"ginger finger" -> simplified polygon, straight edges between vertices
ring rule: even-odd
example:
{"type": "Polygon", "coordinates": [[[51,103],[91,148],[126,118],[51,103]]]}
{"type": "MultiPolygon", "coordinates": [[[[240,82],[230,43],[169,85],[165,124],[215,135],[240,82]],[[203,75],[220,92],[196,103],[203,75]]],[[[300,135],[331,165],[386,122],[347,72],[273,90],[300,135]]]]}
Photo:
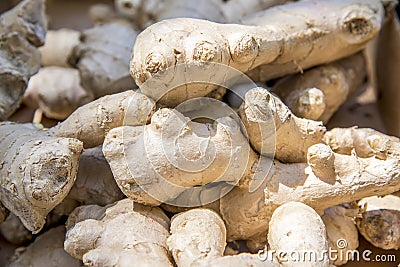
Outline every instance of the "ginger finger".
{"type": "Polygon", "coordinates": [[[307,150],[310,146],[321,142],[326,129],[321,122],[298,118],[283,104],[281,100],[270,93],[264,88],[259,87],[249,90],[245,95],[244,101],[239,110],[239,114],[246,129],[251,144],[256,151],[263,155],[268,156],[275,151],[275,158],[284,162],[306,162],[306,158],[307,150]]]}
{"type": "Polygon", "coordinates": [[[389,157],[400,157],[400,139],[393,136],[389,136],[370,128],[362,128],[353,127],[349,128],[335,128],[327,132],[322,140],[328,145],[337,153],[349,155],[354,151],[358,156],[364,158],[374,156],[376,156],[381,159],[385,159],[389,157]]]}
{"type": "Polygon", "coordinates": [[[64,121],[53,127],[49,131],[55,136],[75,138],[82,141],[85,148],[91,148],[102,144],[107,133],[113,128],[124,125],[144,125],[150,118],[155,109],[155,105],[153,101],[147,97],[139,93],[132,91],[127,91],[121,93],[105,96],[89,103],[79,108],[75,111],[64,121]]]}
{"type": "Polygon", "coordinates": [[[337,109],[360,88],[366,76],[364,57],[361,53],[357,54],[335,62],[316,67],[301,74],[292,75],[281,79],[272,87],[272,92],[276,93],[291,110],[296,115],[307,119],[320,120],[326,123],[337,109]],[[322,94],[322,97],[319,92],[310,91],[311,88],[318,88],[322,94]]]}

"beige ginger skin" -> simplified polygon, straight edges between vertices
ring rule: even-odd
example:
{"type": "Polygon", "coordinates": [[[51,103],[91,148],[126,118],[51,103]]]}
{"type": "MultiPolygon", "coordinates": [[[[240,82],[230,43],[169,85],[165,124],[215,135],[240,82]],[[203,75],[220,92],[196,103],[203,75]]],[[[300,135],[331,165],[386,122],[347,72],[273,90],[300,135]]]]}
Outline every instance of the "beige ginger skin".
{"type": "Polygon", "coordinates": [[[71,138],[54,137],[43,131],[35,129],[28,125],[4,122],[0,124],[0,150],[5,152],[0,154],[0,200],[4,206],[18,217],[27,229],[35,233],[39,232],[44,225],[46,215],[58,204],[65,198],[74,183],[78,167],[78,160],[82,150],[82,144],[79,140],[71,138]]]}
{"type": "MultiPolygon", "coordinates": [[[[145,96],[133,91],[128,91],[123,93],[107,96],[92,102],[78,109],[63,122],[46,131],[36,129],[31,126],[22,125],[5,122],[1,124],[0,146],[8,152],[0,156],[1,167],[0,172],[2,179],[0,183],[0,200],[5,207],[19,217],[26,228],[36,234],[44,225],[46,215],[66,197],[74,183],[78,167],[78,160],[82,150],[82,143],[88,147],[95,146],[101,144],[105,135],[111,128],[123,125],[142,125],[146,123],[148,118],[152,113],[155,107],[153,102],[145,96]],[[81,119],[86,114],[86,120],[81,119]]],[[[116,187],[108,187],[111,194],[118,192],[116,198],[121,196],[116,187]]]]}
{"type": "Polygon", "coordinates": [[[53,127],[49,130],[53,135],[58,136],[75,138],[82,141],[85,148],[89,148],[98,146],[102,144],[107,133],[113,128],[124,125],[145,125],[155,110],[155,103],[147,97],[139,93],[130,90],[121,93],[105,96],[89,103],[79,108],[68,117],[67,119],[53,127]]]}
{"type": "Polygon", "coordinates": [[[357,218],[357,226],[361,234],[372,244],[377,247],[384,249],[400,249],[400,197],[393,195],[386,195],[388,196],[380,197],[374,196],[361,199],[358,203],[362,210],[360,218],[357,218]]]}
{"type": "Polygon", "coordinates": [[[285,77],[278,81],[272,88],[272,92],[276,93],[295,115],[304,118],[315,120],[319,120],[327,123],[336,110],[360,88],[366,77],[365,62],[363,55],[359,52],[358,54],[327,64],[310,69],[301,74],[297,74],[285,77]]]}
{"type": "MultiPolygon", "coordinates": [[[[206,72],[216,66],[208,63],[218,63],[229,66],[242,72],[247,72],[259,66],[268,64],[267,71],[269,79],[278,77],[351,55],[363,49],[368,41],[372,39],[379,31],[383,14],[383,8],[380,1],[343,0],[325,1],[302,1],[274,7],[264,10],[241,22],[245,25],[229,24],[220,24],[208,21],[188,18],[170,19],[155,23],[138,35],[133,51],[131,63],[131,73],[143,93],[156,99],[164,93],[159,87],[177,82],[182,77],[174,72],[174,68],[182,64],[189,66],[202,66],[206,72]],[[319,11],[310,13],[307,19],[297,14],[303,14],[305,9],[319,11]],[[145,82],[151,79],[152,86],[146,86],[145,82]]],[[[182,95],[190,98],[206,95],[216,88],[200,83],[195,83],[179,87],[160,98],[161,103],[173,107],[183,101],[182,95]]]]}
{"type": "MultiPolygon", "coordinates": [[[[250,168],[252,161],[247,159],[255,156],[241,132],[237,123],[231,117],[223,117],[218,119],[213,123],[202,123],[194,122],[177,111],[164,108],[159,110],[152,116],[150,124],[136,127],[126,126],[112,129],[107,135],[103,145],[103,152],[112,170],[117,183],[126,196],[137,202],[144,204],[155,205],[172,200],[188,188],[204,185],[214,182],[223,181],[234,184],[240,179],[245,170],[250,168]],[[137,157],[137,151],[143,151],[143,156],[137,157]],[[157,195],[157,199],[150,197],[157,195]]],[[[201,205],[210,203],[205,201],[197,204],[201,205]]]]}
{"type": "Polygon", "coordinates": [[[218,214],[211,210],[207,209],[192,209],[192,210],[175,215],[172,219],[171,224],[171,236],[167,239],[167,244],[173,256],[175,261],[178,266],[192,266],[192,263],[198,260],[206,260],[210,258],[222,257],[226,246],[226,233],[225,224],[218,214]]]}
{"type": "Polygon", "coordinates": [[[80,43],[75,46],[69,59],[69,63],[73,66],[79,69],[81,79],[83,87],[97,98],[107,95],[121,92],[130,89],[137,88],[129,72],[129,62],[130,56],[137,34],[128,22],[118,21],[98,25],[82,32],[80,36],[80,43]]]}
{"type": "Polygon", "coordinates": [[[68,58],[70,57],[75,46],[79,45],[79,39],[80,35],[79,31],[75,30],[64,28],[57,30],[50,30],[47,32],[44,46],[40,47],[39,49],[41,56],[41,62],[42,66],[49,66],[70,67],[68,62],[68,58]]]}
{"type": "Polygon", "coordinates": [[[328,250],[328,244],[325,226],[321,218],[315,210],[305,204],[297,202],[289,202],[277,208],[274,212],[269,223],[268,242],[271,249],[278,252],[281,251],[287,252],[287,254],[281,258],[277,258],[281,266],[329,267],[329,260],[326,254],[324,257],[323,252],[328,250]],[[291,252],[303,252],[305,251],[313,251],[317,256],[315,261],[306,259],[303,261],[295,261],[289,256],[291,252]]]}
{"type": "Polygon", "coordinates": [[[85,206],[78,207],[70,216],[67,223],[67,230],[66,239],[64,243],[64,249],[75,258],[82,259],[85,265],[94,266],[132,266],[132,263],[141,263],[142,266],[173,266],[170,257],[166,243],[168,237],[169,219],[159,208],[154,208],[134,203],[130,199],[126,199],[110,205],[103,208],[95,205],[85,206]]]}
{"type": "Polygon", "coordinates": [[[335,128],[327,132],[322,140],[328,145],[337,153],[349,155],[354,151],[358,156],[363,158],[375,156],[381,159],[385,159],[389,157],[400,157],[400,140],[398,137],[386,135],[373,129],[367,128],[362,128],[353,127],[349,128],[335,128]]]}
{"type": "Polygon", "coordinates": [[[25,0],[12,9],[2,14],[0,18],[0,109],[0,120],[5,120],[16,111],[21,102],[30,77],[36,73],[40,67],[40,54],[37,48],[44,44],[47,27],[47,23],[44,11],[44,0],[39,0],[33,1],[29,0],[25,0]]]}
{"type": "Polygon", "coordinates": [[[82,87],[78,69],[54,66],[46,67],[40,69],[38,73],[31,77],[22,102],[33,108],[39,108],[47,118],[62,120],[66,119],[71,113],[79,107],[93,100],[93,95],[82,87]]]}
{"type": "Polygon", "coordinates": [[[270,157],[275,150],[275,158],[284,162],[306,162],[307,149],[312,145],[320,143],[325,133],[326,129],[321,122],[296,117],[280,99],[274,96],[265,89],[258,87],[248,91],[245,95],[244,100],[239,110],[239,114],[245,127],[251,144],[254,149],[261,154],[270,157]]]}

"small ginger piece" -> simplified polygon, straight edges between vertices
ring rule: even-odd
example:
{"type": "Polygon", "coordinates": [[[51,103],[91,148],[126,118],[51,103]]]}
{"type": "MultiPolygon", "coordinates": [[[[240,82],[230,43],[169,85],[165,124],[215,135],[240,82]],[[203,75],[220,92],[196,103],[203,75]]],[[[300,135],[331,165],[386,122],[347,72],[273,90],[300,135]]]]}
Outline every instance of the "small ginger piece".
{"type": "Polygon", "coordinates": [[[245,95],[244,101],[239,110],[239,114],[246,129],[251,144],[256,151],[265,156],[271,156],[275,151],[275,158],[284,162],[294,163],[295,162],[306,162],[307,149],[313,145],[321,142],[326,129],[320,122],[296,117],[280,99],[274,96],[265,89],[258,87],[248,91],[245,95]]]}
{"type": "Polygon", "coordinates": [[[74,183],[78,167],[78,160],[82,150],[82,144],[78,139],[56,137],[50,136],[46,131],[35,129],[31,126],[22,124],[16,124],[8,122],[2,122],[0,126],[0,167],[0,200],[4,206],[18,217],[27,229],[35,233],[39,232],[44,225],[46,215],[58,204],[65,198],[74,183]]]}
{"type": "Polygon", "coordinates": [[[393,195],[386,195],[388,196],[380,197],[374,196],[361,199],[358,203],[362,210],[361,217],[357,219],[357,226],[361,235],[372,244],[377,247],[384,249],[400,249],[400,197],[393,195]]]}
{"type": "Polygon", "coordinates": [[[139,125],[144,125],[149,120],[155,109],[154,101],[143,95],[134,91],[130,90],[128,91],[103,97],[78,108],[65,120],[49,130],[55,136],[75,138],[82,141],[85,148],[89,148],[98,146],[102,144],[106,135],[111,129],[119,126],[128,125],[134,126],[139,125]]]}
{"type": "Polygon", "coordinates": [[[74,47],[79,44],[79,39],[80,33],[75,30],[64,28],[57,30],[49,30],[47,33],[44,46],[39,49],[41,56],[41,63],[43,67],[49,66],[70,67],[68,59],[72,53],[74,47]]]}
{"type": "Polygon", "coordinates": [[[207,209],[193,209],[186,212],[179,213],[172,218],[171,225],[171,236],[167,239],[167,244],[173,256],[178,267],[182,266],[192,266],[192,263],[198,260],[206,260],[210,258],[222,257],[226,246],[226,233],[225,224],[218,214],[211,210],[207,209]]]}
{"type": "Polygon", "coordinates": [[[152,25],[139,34],[135,43],[130,67],[131,73],[142,92],[168,106],[175,106],[187,99],[206,95],[216,88],[210,84],[218,83],[226,77],[222,73],[228,71],[228,66],[240,72],[245,73],[263,64],[269,79],[280,77],[288,74],[300,72],[304,69],[336,60],[353,54],[363,49],[368,41],[375,37],[380,28],[384,13],[381,1],[343,0],[323,0],[321,1],[301,1],[269,8],[241,21],[241,24],[220,24],[204,20],[185,18],[167,19],[152,25]],[[194,69],[192,78],[187,70],[194,69]],[[199,80],[200,74],[209,80],[199,80]],[[174,87],[181,84],[184,80],[184,86],[174,87]],[[304,9],[309,13],[304,16],[304,9]]]}
{"type": "Polygon", "coordinates": [[[128,23],[120,22],[111,22],[104,24],[98,25],[82,32],[80,38],[81,42],[75,47],[69,60],[72,65],[79,69],[83,87],[97,98],[107,95],[124,91],[130,89],[137,88],[129,72],[129,61],[131,56],[131,52],[136,38],[137,33],[128,23]]]}
{"type": "Polygon", "coordinates": [[[92,206],[81,206],[72,213],[67,223],[68,229],[64,246],[65,250],[75,258],[82,259],[85,265],[94,266],[132,266],[132,263],[139,263],[144,266],[164,266],[173,267],[166,243],[169,233],[165,224],[170,219],[158,208],[153,208],[134,203],[130,199],[126,199],[113,204],[106,206],[101,213],[101,209],[94,207],[94,213],[87,215],[93,209],[92,206]]]}
{"type": "Polygon", "coordinates": [[[77,69],[53,66],[41,68],[38,73],[31,77],[24,96],[24,103],[33,108],[39,108],[47,118],[61,120],[65,119],[78,107],[89,102],[93,99],[93,96],[84,89],[80,84],[80,77],[77,69]]]}
{"type": "Polygon", "coordinates": [[[65,266],[72,267],[77,267],[81,266],[81,262],[66,253],[63,248],[63,244],[65,233],[65,226],[59,226],[49,230],[36,238],[34,242],[27,247],[23,249],[18,249],[16,254],[13,257],[9,266],[12,267],[26,266],[35,267],[40,267],[44,266],[53,267],[65,266]]]}
{"type": "Polygon", "coordinates": [[[302,203],[296,202],[289,202],[277,208],[274,212],[269,223],[268,242],[271,249],[278,252],[287,252],[282,255],[279,253],[275,254],[279,257],[276,259],[280,262],[280,266],[290,266],[325,267],[329,267],[329,260],[325,252],[328,250],[328,244],[325,226],[320,216],[310,207],[302,203]],[[310,253],[311,257],[305,257],[298,260],[292,255],[304,256],[306,252],[310,253]]]}
{"type": "Polygon", "coordinates": [[[325,124],[339,107],[360,88],[366,76],[364,56],[360,53],[350,57],[310,69],[301,74],[297,74],[282,78],[273,86],[272,91],[277,94],[296,116],[314,120],[322,120],[325,124]]]}
{"type": "Polygon", "coordinates": [[[16,111],[21,102],[30,77],[36,73],[40,67],[40,54],[37,48],[44,44],[47,27],[47,23],[44,11],[44,0],[25,0],[7,12],[0,16],[0,120],[5,120],[16,111]]]}
{"type": "Polygon", "coordinates": [[[351,256],[353,256],[350,252],[354,251],[358,248],[359,244],[358,239],[358,232],[352,215],[354,215],[357,213],[352,214],[351,215],[352,211],[341,206],[336,206],[326,209],[322,217],[322,219],[326,228],[327,238],[328,240],[329,250],[338,252],[330,259],[332,265],[339,266],[344,264],[348,261],[352,259],[351,256]]]}

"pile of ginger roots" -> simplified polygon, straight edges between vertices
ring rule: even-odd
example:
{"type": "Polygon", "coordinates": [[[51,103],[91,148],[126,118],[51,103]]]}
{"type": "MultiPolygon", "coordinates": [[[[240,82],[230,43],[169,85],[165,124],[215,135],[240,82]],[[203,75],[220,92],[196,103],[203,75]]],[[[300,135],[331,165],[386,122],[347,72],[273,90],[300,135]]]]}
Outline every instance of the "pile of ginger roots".
{"type": "MultiPolygon", "coordinates": [[[[398,78],[400,71],[400,29],[395,0],[135,0],[93,1],[86,5],[85,19],[91,23],[81,29],[52,27],[55,15],[47,11],[62,0],[22,0],[13,2],[0,17],[0,266],[295,266],[346,266],[359,260],[354,253],[363,241],[371,248],[392,253],[400,247],[400,90],[398,78]]],[[[72,22],[75,14],[64,13],[72,22]]],[[[392,266],[399,263],[400,259],[392,258],[392,266]]]]}

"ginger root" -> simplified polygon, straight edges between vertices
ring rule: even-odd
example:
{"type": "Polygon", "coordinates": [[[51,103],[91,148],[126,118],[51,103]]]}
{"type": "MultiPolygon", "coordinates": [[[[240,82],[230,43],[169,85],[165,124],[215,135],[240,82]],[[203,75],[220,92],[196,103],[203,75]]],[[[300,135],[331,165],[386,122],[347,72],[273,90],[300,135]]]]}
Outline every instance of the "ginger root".
{"type": "MultiPolygon", "coordinates": [[[[322,1],[302,1],[270,8],[254,15],[250,18],[240,22],[246,25],[228,24],[220,24],[198,19],[183,18],[166,20],[153,24],[138,35],[134,48],[131,63],[131,74],[144,94],[156,99],[162,96],[160,103],[170,106],[175,106],[189,97],[204,96],[216,88],[203,82],[197,83],[187,83],[176,88],[171,93],[169,85],[177,85],[183,78],[184,67],[199,67],[213,82],[217,82],[210,73],[214,74],[215,63],[225,65],[244,73],[264,64],[270,79],[297,72],[310,67],[330,62],[353,54],[363,49],[368,41],[375,37],[380,28],[384,11],[380,0],[369,1],[353,0],[324,0],[322,1]],[[303,16],[304,10],[308,10],[307,16],[303,16]],[[151,86],[145,83],[151,80],[151,86]],[[168,97],[172,93],[175,97],[168,97]]],[[[196,76],[190,81],[196,81],[196,76]]]]}
{"type": "Polygon", "coordinates": [[[294,115],[282,102],[279,98],[275,97],[264,88],[258,87],[248,91],[245,95],[244,101],[239,110],[239,114],[246,129],[251,144],[256,151],[265,156],[271,156],[275,150],[275,158],[284,162],[306,162],[307,149],[312,145],[320,143],[325,133],[326,129],[321,122],[299,118],[294,115]]]}
{"type": "Polygon", "coordinates": [[[98,146],[102,144],[107,133],[113,128],[124,125],[129,125],[133,126],[140,125],[144,125],[149,120],[155,109],[154,101],[143,95],[130,90],[125,92],[102,97],[79,108],[74,112],[65,120],[49,130],[55,136],[75,138],[83,142],[85,148],[89,148],[98,146]]]}
{"type": "Polygon", "coordinates": [[[349,155],[354,151],[358,157],[365,158],[375,156],[381,159],[385,159],[389,157],[395,157],[400,158],[400,139],[396,137],[386,135],[373,129],[352,127],[350,128],[335,128],[327,132],[322,140],[328,145],[337,153],[349,155]]]}
{"type": "Polygon", "coordinates": [[[39,232],[45,223],[45,217],[55,206],[61,202],[68,193],[74,182],[78,167],[78,159],[82,150],[82,143],[78,140],[71,138],[63,138],[50,136],[47,132],[31,128],[26,125],[3,122],[0,126],[0,167],[0,200],[4,206],[18,217],[27,229],[35,233],[39,232]]]}
{"type": "MultiPolygon", "coordinates": [[[[201,123],[192,121],[176,110],[160,109],[152,116],[150,125],[133,127],[129,126],[114,128],[107,135],[103,145],[103,152],[112,170],[117,183],[126,196],[137,202],[149,205],[157,205],[163,202],[171,204],[176,197],[187,189],[209,184],[215,182],[227,182],[233,185],[240,179],[246,168],[250,168],[248,158],[250,154],[254,155],[235,120],[229,117],[218,118],[214,123],[201,123]],[[137,156],[137,151],[142,151],[142,156],[137,156]]],[[[216,199],[209,200],[205,197],[204,202],[196,201],[195,205],[204,205],[216,199]]],[[[195,198],[200,195],[195,192],[189,196],[195,198]]],[[[191,205],[182,200],[179,205],[191,205]]]]}
{"type": "Polygon", "coordinates": [[[388,195],[383,197],[378,197],[374,196],[361,199],[358,203],[362,210],[361,217],[357,219],[357,226],[360,232],[370,243],[379,248],[386,249],[400,249],[400,197],[393,195],[388,195]]]}
{"type": "Polygon", "coordinates": [[[35,239],[35,241],[23,250],[19,249],[12,259],[9,266],[12,267],[26,266],[37,267],[45,266],[54,267],[64,266],[73,267],[77,267],[82,266],[80,261],[72,257],[65,252],[63,248],[63,244],[65,233],[65,226],[59,226],[49,230],[35,239]]]}
{"type": "Polygon", "coordinates": [[[301,74],[297,74],[283,78],[273,86],[272,91],[277,94],[296,116],[314,120],[320,120],[326,123],[340,106],[360,88],[366,76],[364,56],[360,53],[350,57],[310,69],[301,74]],[[312,90],[314,87],[319,91],[312,90]]]}
{"type": "Polygon", "coordinates": [[[320,216],[310,207],[302,203],[296,202],[289,202],[277,208],[274,212],[269,223],[268,242],[271,249],[277,252],[277,259],[281,266],[292,266],[329,267],[329,260],[327,256],[324,252],[328,250],[328,244],[325,226],[320,216]],[[309,258],[303,255],[307,252],[312,254],[309,258]],[[293,257],[293,253],[297,254],[299,260],[293,257]],[[285,252],[282,258],[279,252],[285,252]]]}
{"type": "Polygon", "coordinates": [[[96,266],[132,266],[132,263],[137,262],[149,266],[173,266],[170,257],[166,243],[169,234],[167,229],[169,221],[168,217],[158,208],[153,208],[134,203],[130,199],[125,199],[102,209],[97,206],[82,206],[78,208],[71,214],[67,224],[68,229],[64,246],[65,250],[75,258],[82,259],[85,265],[96,266]]]}
{"type": "Polygon", "coordinates": [[[79,44],[79,39],[80,33],[75,30],[63,28],[58,30],[49,30],[47,33],[44,46],[42,46],[39,50],[41,54],[41,63],[43,67],[49,66],[70,67],[68,59],[72,53],[74,47],[79,44]]]}
{"type": "Polygon", "coordinates": [[[41,68],[37,74],[31,77],[26,91],[24,97],[24,103],[33,108],[40,108],[45,116],[49,118],[60,120],[66,119],[76,108],[93,100],[93,96],[84,89],[80,84],[80,80],[79,71],[75,69],[53,66],[41,68]]]}
{"type": "Polygon", "coordinates": [[[30,77],[36,73],[40,67],[40,54],[37,48],[44,44],[45,36],[47,28],[47,23],[44,12],[44,0],[25,0],[9,11],[1,15],[0,20],[0,120],[5,120],[16,111],[21,102],[30,77]]]}
{"type": "Polygon", "coordinates": [[[85,30],[80,37],[81,42],[75,47],[69,60],[72,65],[79,69],[83,87],[90,92],[97,98],[107,95],[124,91],[130,89],[137,88],[129,72],[129,61],[137,33],[128,23],[118,22],[111,22],[102,25],[98,25],[90,29],[85,30]]]}
{"type": "Polygon", "coordinates": [[[192,266],[192,263],[198,260],[206,260],[210,258],[222,257],[226,246],[226,233],[225,224],[218,214],[211,210],[207,209],[193,209],[186,212],[179,213],[172,218],[171,225],[171,236],[167,239],[167,244],[173,256],[178,267],[181,266],[192,266]]]}

